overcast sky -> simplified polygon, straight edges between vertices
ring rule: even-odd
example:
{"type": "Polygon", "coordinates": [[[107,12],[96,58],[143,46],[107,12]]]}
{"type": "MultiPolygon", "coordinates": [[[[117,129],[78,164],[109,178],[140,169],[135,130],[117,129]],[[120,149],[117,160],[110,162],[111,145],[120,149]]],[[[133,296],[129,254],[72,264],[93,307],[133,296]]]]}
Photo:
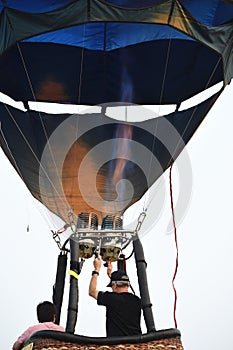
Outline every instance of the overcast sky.
{"type": "MultiPolygon", "coordinates": [[[[233,140],[232,136],[233,122],[232,105],[233,93],[232,86],[228,86],[199,128],[187,147],[188,156],[191,162],[192,176],[192,197],[182,222],[177,227],[179,254],[179,265],[176,283],[178,298],[176,319],[182,335],[183,347],[188,350],[207,349],[216,350],[229,349],[232,344],[233,305],[232,301],[233,289],[233,227],[232,223],[233,211],[232,154],[233,140]]],[[[1,175],[0,189],[1,199],[1,252],[0,256],[1,300],[1,330],[0,349],[9,350],[16,339],[28,326],[37,323],[35,308],[39,301],[52,299],[52,289],[55,279],[57,258],[59,251],[52,238],[50,230],[54,228],[49,217],[44,210],[32,197],[1,151],[0,153],[1,175]]],[[[167,229],[171,216],[169,199],[168,176],[164,176],[167,194],[160,218],[151,232],[143,237],[142,241],[148,266],[147,271],[156,329],[164,329],[174,327],[173,313],[174,293],[172,289],[172,279],[175,267],[175,257],[176,253],[173,234],[167,229]]],[[[103,307],[98,307],[95,301],[88,297],[88,286],[92,269],[92,259],[85,262],[79,281],[80,296],[79,301],[79,316],[76,330],[77,334],[96,336],[105,336],[105,311],[103,307]]],[[[65,327],[67,310],[69,281],[67,276],[61,323],[65,327]]],[[[134,287],[138,292],[134,260],[130,258],[127,268],[134,287]]],[[[103,267],[99,279],[99,289],[104,289],[108,281],[103,267]]],[[[174,183],[174,197],[179,191],[183,184],[174,183]]],[[[149,211],[153,212],[153,208],[149,207],[149,211]]]]}

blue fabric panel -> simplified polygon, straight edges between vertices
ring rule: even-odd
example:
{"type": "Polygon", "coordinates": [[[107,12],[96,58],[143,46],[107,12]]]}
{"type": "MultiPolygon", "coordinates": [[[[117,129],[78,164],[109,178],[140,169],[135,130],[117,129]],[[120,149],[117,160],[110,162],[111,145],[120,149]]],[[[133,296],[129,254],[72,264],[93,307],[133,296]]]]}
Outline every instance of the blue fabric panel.
{"type": "Polygon", "coordinates": [[[89,24],[67,28],[33,37],[23,41],[26,42],[47,42],[83,47],[92,50],[106,50],[108,51],[134,44],[155,40],[166,39],[180,39],[193,40],[193,39],[182,33],[172,28],[165,25],[149,24],[112,23],[89,23],[89,24]]]}
{"type": "Polygon", "coordinates": [[[181,0],[182,5],[189,11],[194,18],[203,24],[209,26],[216,26],[232,20],[233,16],[233,4],[231,5],[227,4],[223,1],[215,0],[197,0],[193,1],[187,0],[181,0]]]}
{"type": "MultiPolygon", "coordinates": [[[[15,9],[22,11],[35,13],[44,12],[48,12],[66,5],[73,2],[75,0],[6,0],[7,7],[15,9]]],[[[3,1],[1,1],[0,9],[3,9],[3,4],[2,6],[3,1]]]]}
{"type": "Polygon", "coordinates": [[[231,3],[231,7],[228,2],[228,4],[224,2],[219,2],[217,10],[215,16],[215,20],[213,24],[216,25],[220,25],[224,23],[231,22],[232,22],[233,18],[233,2],[231,3]]]}

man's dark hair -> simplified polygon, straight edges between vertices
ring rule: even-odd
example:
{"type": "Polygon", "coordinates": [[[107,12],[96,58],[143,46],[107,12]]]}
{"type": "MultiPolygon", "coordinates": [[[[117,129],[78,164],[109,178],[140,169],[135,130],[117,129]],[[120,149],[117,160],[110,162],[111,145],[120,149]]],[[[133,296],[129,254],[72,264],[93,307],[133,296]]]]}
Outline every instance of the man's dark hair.
{"type": "Polygon", "coordinates": [[[56,306],[52,303],[48,301],[41,302],[43,303],[38,304],[37,309],[37,316],[38,320],[40,323],[47,322],[52,322],[54,321],[54,317],[56,314],[56,306]]]}

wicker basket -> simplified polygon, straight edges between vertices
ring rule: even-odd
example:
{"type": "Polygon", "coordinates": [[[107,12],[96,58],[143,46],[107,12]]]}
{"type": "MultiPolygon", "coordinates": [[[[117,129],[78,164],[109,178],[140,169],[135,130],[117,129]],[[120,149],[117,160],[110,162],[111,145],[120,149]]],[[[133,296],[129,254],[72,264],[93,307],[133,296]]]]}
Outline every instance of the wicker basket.
{"type": "Polygon", "coordinates": [[[152,333],[136,336],[115,338],[93,338],[53,331],[41,331],[34,334],[25,344],[22,350],[184,350],[182,345],[180,332],[176,329],[168,329],[170,330],[157,331],[152,333]]]}

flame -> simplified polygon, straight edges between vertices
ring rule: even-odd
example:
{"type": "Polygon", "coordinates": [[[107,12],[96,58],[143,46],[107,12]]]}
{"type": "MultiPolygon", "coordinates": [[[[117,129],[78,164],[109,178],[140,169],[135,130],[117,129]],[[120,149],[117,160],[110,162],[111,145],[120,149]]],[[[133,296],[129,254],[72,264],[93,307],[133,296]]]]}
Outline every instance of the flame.
{"type": "Polygon", "coordinates": [[[132,82],[128,73],[124,67],[122,74],[122,82],[121,87],[122,93],[121,100],[122,102],[126,102],[130,103],[132,102],[133,94],[133,89],[132,82]]]}
{"type": "MultiPolygon", "coordinates": [[[[124,170],[128,160],[130,159],[130,151],[129,140],[132,140],[132,125],[126,124],[119,124],[117,128],[116,137],[116,165],[113,176],[113,180],[114,186],[123,178],[124,170]]],[[[126,69],[124,67],[122,74],[122,102],[131,102],[133,93],[132,83],[129,75],[126,69]]]]}
{"type": "MultiPolygon", "coordinates": [[[[113,160],[110,164],[109,172],[107,176],[106,190],[106,198],[108,202],[106,205],[106,214],[110,208],[116,213],[121,213],[124,205],[126,188],[125,187],[125,182],[121,181],[125,176],[125,170],[128,162],[131,158],[131,143],[133,131],[133,126],[126,123],[122,123],[117,125],[116,133],[115,133],[113,141],[114,143],[112,155],[112,160],[113,160]],[[112,205],[109,203],[112,202],[112,205]]],[[[121,101],[129,103],[132,102],[133,92],[133,88],[131,79],[126,69],[123,69],[122,74],[122,80],[121,91],[122,89],[121,101]]]]}
{"type": "Polygon", "coordinates": [[[123,177],[124,171],[124,170],[128,160],[130,159],[130,155],[131,153],[130,151],[129,140],[132,140],[132,125],[123,124],[118,126],[116,134],[116,164],[115,169],[113,175],[113,182],[115,186],[123,177]]]}

